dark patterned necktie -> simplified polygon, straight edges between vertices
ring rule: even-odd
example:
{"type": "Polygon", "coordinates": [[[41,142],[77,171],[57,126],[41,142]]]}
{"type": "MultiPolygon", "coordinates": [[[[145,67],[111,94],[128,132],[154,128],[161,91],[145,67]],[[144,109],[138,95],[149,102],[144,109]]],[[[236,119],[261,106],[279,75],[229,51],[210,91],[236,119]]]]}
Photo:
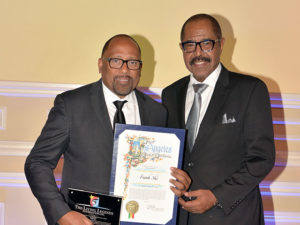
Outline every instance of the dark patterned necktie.
{"type": "Polygon", "coordinates": [[[199,118],[201,106],[201,93],[209,86],[205,84],[193,84],[193,88],[195,93],[194,98],[194,99],[189,115],[187,120],[186,127],[188,131],[187,136],[187,138],[188,146],[191,153],[197,134],[197,130],[199,122],[199,118]]]}
{"type": "Polygon", "coordinates": [[[124,105],[127,101],[126,100],[124,101],[115,101],[113,102],[116,107],[116,112],[114,116],[113,126],[113,130],[115,128],[115,124],[117,123],[124,124],[126,123],[125,117],[123,113],[122,109],[124,105]]]}

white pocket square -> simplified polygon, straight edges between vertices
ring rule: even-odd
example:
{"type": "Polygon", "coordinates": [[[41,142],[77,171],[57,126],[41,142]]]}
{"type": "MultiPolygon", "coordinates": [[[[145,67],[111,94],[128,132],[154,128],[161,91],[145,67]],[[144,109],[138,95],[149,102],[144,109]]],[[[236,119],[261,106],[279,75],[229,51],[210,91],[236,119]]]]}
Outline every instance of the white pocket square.
{"type": "Polygon", "coordinates": [[[231,118],[227,118],[227,114],[225,113],[222,118],[222,124],[224,124],[235,123],[236,121],[234,117],[234,116],[231,118]]]}

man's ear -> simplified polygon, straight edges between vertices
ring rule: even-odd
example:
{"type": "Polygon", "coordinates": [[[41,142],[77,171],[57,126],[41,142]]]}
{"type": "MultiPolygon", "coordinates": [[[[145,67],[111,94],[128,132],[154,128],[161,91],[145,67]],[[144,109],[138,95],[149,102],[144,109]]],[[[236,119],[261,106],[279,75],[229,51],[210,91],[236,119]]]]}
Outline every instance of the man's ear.
{"type": "Polygon", "coordinates": [[[98,61],[98,67],[99,73],[103,74],[102,73],[103,63],[102,58],[99,58],[98,61]]]}
{"type": "Polygon", "coordinates": [[[221,52],[223,49],[224,44],[225,42],[225,38],[223,37],[220,42],[221,52]]]}

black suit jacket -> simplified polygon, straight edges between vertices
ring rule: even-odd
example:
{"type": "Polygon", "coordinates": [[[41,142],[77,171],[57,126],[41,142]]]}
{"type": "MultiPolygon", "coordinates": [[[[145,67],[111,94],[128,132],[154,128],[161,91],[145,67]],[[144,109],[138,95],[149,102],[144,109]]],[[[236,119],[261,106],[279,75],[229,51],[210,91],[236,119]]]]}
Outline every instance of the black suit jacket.
{"type": "MultiPolygon", "coordinates": [[[[68,187],[103,193],[108,193],[110,180],[113,144],[113,133],[103,93],[101,80],[99,81],[64,93],[57,96],[46,123],[39,137],[27,159],[25,165],[25,173],[33,193],[37,198],[41,205],[48,224],[55,224],[59,218],[69,211],[70,209],[66,202],[68,201],[68,187]],[[54,178],[53,171],[62,155],[64,156],[64,163],[62,177],[61,189],[59,192],[54,178]]],[[[166,111],[164,107],[146,95],[135,89],[142,125],[161,126],[166,126],[166,111]]]]}
{"type": "MultiPolygon", "coordinates": [[[[202,214],[192,214],[180,209],[179,216],[179,225],[187,224],[192,225],[251,225],[264,224],[262,202],[258,184],[270,171],[274,165],[275,153],[273,131],[268,91],[264,83],[260,80],[250,76],[238,74],[228,71],[223,66],[207,110],[200,127],[192,152],[186,151],[184,155],[184,163],[183,167],[188,173],[192,179],[191,190],[204,189],[210,189],[224,208],[215,207],[202,214]],[[225,113],[227,117],[236,121],[224,123],[225,113]]],[[[162,95],[162,100],[168,111],[168,127],[185,128],[185,103],[187,88],[190,79],[188,75],[164,89],[162,95]]]]}

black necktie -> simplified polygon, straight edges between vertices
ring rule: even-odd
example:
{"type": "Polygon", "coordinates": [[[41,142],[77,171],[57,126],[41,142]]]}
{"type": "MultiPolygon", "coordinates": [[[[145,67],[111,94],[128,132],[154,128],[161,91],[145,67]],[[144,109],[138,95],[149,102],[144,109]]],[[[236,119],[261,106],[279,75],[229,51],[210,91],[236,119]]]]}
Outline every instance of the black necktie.
{"type": "Polygon", "coordinates": [[[193,88],[195,93],[194,98],[194,99],[189,115],[187,120],[186,127],[188,129],[187,140],[190,152],[191,152],[197,135],[197,131],[199,120],[200,111],[201,107],[201,93],[206,89],[208,85],[204,84],[200,83],[202,84],[193,84],[193,88]]]}
{"type": "Polygon", "coordinates": [[[126,101],[115,101],[113,102],[116,107],[116,109],[117,109],[115,114],[114,117],[113,126],[113,130],[115,127],[115,123],[125,124],[126,122],[124,115],[122,111],[122,109],[123,105],[128,101],[124,100],[126,101]]]}

